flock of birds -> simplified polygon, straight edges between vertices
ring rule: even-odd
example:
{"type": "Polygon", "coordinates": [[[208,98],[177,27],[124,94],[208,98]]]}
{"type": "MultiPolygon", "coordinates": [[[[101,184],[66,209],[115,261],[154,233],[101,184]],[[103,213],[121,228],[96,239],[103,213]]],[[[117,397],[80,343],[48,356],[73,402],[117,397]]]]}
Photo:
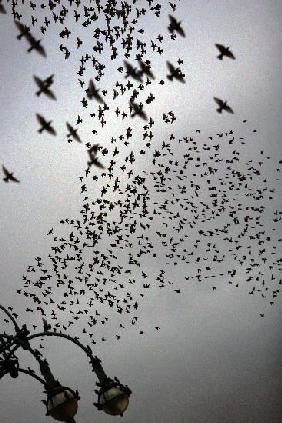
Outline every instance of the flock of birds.
{"type": "MultiPolygon", "coordinates": [[[[137,325],[140,335],[145,332],[139,322],[140,303],[149,291],[154,296],[162,287],[180,295],[191,280],[208,283],[213,293],[222,282],[233,288],[245,287],[249,295],[257,295],[272,307],[279,294],[282,280],[277,277],[282,268],[282,261],[277,246],[281,240],[277,226],[282,218],[282,212],[274,209],[270,229],[268,215],[275,192],[264,173],[270,157],[260,150],[259,159],[244,160],[245,138],[231,130],[207,137],[204,143],[199,129],[178,139],[173,133],[160,146],[152,145],[155,121],[145,110],[145,104],[137,101],[139,94],[158,79],[147,56],[149,47],[156,54],[162,54],[162,43],[165,35],[160,34],[148,43],[140,39],[146,31],[138,26],[141,18],[150,12],[159,17],[163,6],[152,0],[144,0],[144,8],[138,8],[135,0],[121,2],[120,7],[114,0],[94,0],[95,6],[86,7],[79,1],[68,0],[69,9],[54,0],[45,5],[28,2],[32,10],[40,8],[45,14],[40,31],[45,34],[52,21],[64,26],[66,17],[71,16],[85,29],[103,17],[107,26],[93,30],[96,43],[93,48],[95,55],[87,53],[81,56],[78,72],[78,83],[84,92],[81,104],[86,110],[90,101],[95,100],[98,110],[90,114],[90,118],[98,118],[102,129],[107,123],[105,113],[112,109],[117,119],[131,119],[137,116],[144,121],[142,137],[145,143],[139,152],[133,148],[134,128],[130,126],[118,136],[110,139],[109,148],[99,143],[86,143],[88,157],[87,166],[80,180],[82,202],[79,218],[65,218],[60,221],[61,235],[52,228],[47,232],[52,242],[47,260],[38,255],[23,277],[23,287],[16,291],[32,302],[25,312],[38,312],[56,330],[70,330],[79,321],[83,331],[94,345],[99,341],[95,335],[95,328],[113,321],[109,309],[127,317],[128,325],[137,325]],[[112,62],[123,54],[123,65],[116,69],[127,81],[117,81],[114,87],[101,90],[95,85],[103,79],[106,65],[99,60],[105,55],[105,44],[109,47],[112,62]],[[125,94],[130,94],[126,109],[114,108],[117,100],[125,94]],[[86,82],[84,76],[90,62],[97,75],[86,82]],[[137,68],[128,61],[136,49],[137,68]],[[143,171],[135,164],[145,156],[143,171]],[[96,190],[95,199],[87,192],[92,191],[93,182],[96,190]],[[176,270],[183,280],[173,281],[176,270]],[[104,162],[108,157],[109,165],[104,162]]],[[[44,57],[48,56],[40,41],[33,37],[30,27],[21,23],[21,15],[16,1],[12,1],[12,11],[19,34],[18,39],[25,38],[29,45],[27,52],[35,51],[44,57]]],[[[53,73],[47,78],[33,77],[37,87],[36,96],[44,95],[51,100],[56,100],[56,95],[52,88],[54,77],[53,73]]],[[[167,83],[185,83],[185,75],[180,67],[184,60],[179,59],[176,66],[167,60],[167,83]]],[[[166,31],[171,40],[186,36],[181,22],[169,13],[166,31]]],[[[58,134],[51,122],[38,113],[39,133],[58,134]]],[[[218,59],[236,59],[230,48],[217,43],[218,59]]],[[[67,121],[68,140],[84,144],[77,129],[67,121]]],[[[222,99],[214,97],[218,113],[233,113],[233,109],[222,99]]],[[[172,110],[162,116],[164,124],[173,124],[176,118],[172,110]]],[[[4,181],[20,182],[3,165],[4,181]]],[[[126,323],[113,319],[117,324],[116,339],[120,339],[126,323]]],[[[59,48],[67,61],[72,52],[67,46],[61,43],[59,48]]],[[[59,37],[64,40],[71,36],[70,28],[60,29],[59,37]]],[[[273,169],[275,181],[280,178],[281,159],[273,169]]],[[[156,98],[150,92],[145,102],[149,106],[156,98]]],[[[76,36],[77,51],[84,44],[84,40],[76,36]]],[[[31,15],[31,25],[40,25],[39,18],[31,15]]],[[[168,2],[172,12],[176,11],[176,3],[168,2]]],[[[77,126],[86,119],[78,115],[77,126]]],[[[249,130],[249,136],[255,136],[256,130],[249,130]]],[[[157,85],[167,84],[162,78],[157,85]]],[[[98,131],[94,128],[93,135],[98,136],[98,131]]],[[[6,11],[1,2],[1,13],[6,11]]]]}
{"type": "MultiPolygon", "coordinates": [[[[144,43],[137,39],[137,47],[142,49],[136,56],[139,65],[139,69],[130,64],[127,60],[124,60],[124,67],[117,68],[121,72],[126,71],[125,77],[140,82],[139,90],[143,90],[143,77],[147,78],[146,85],[150,84],[155,77],[151,69],[150,60],[141,60],[146,51],[144,43]]],[[[97,28],[97,39],[101,34],[105,35],[105,41],[109,42],[113,52],[111,59],[117,58],[117,48],[113,47],[115,40],[112,35],[109,23],[112,15],[123,16],[124,21],[119,33],[117,26],[113,27],[118,34],[116,40],[129,27],[129,35],[133,32],[134,26],[130,26],[125,16],[132,8],[127,4],[122,6],[121,11],[109,8],[107,12],[107,6],[112,6],[110,0],[103,11],[107,20],[107,33],[97,28]]],[[[20,22],[21,14],[16,11],[17,1],[12,0],[12,11],[16,27],[19,32],[17,40],[25,39],[28,43],[27,53],[34,51],[43,57],[47,57],[47,53],[40,40],[33,35],[30,27],[20,22]]],[[[98,117],[103,127],[106,123],[104,119],[104,112],[109,109],[103,97],[108,94],[106,89],[102,91],[103,96],[99,92],[92,79],[90,79],[88,87],[85,91],[87,100],[84,96],[81,102],[84,108],[88,106],[88,100],[94,99],[104,107],[99,106],[98,117]]],[[[42,93],[50,99],[56,100],[56,96],[51,87],[54,82],[54,73],[48,77],[43,79],[34,74],[34,80],[38,89],[35,94],[39,97],[42,93]]],[[[138,116],[144,120],[148,120],[143,104],[134,102],[139,93],[135,88],[129,101],[129,114],[124,111],[121,118],[138,116]]],[[[180,21],[169,13],[169,24],[167,28],[172,40],[176,39],[176,34],[185,37],[185,33],[180,21]]],[[[42,115],[37,112],[36,117],[40,126],[38,133],[46,132],[54,136],[58,134],[52,124],[52,120],[48,120],[42,115]]],[[[171,81],[176,80],[185,84],[185,75],[180,68],[167,61],[168,70],[167,79],[171,81]]],[[[53,11],[60,2],[49,1],[48,7],[53,14],[54,23],[58,20],[62,25],[69,11],[64,5],[57,16],[53,11]]],[[[235,56],[229,48],[221,44],[214,44],[219,53],[218,59],[229,58],[234,60],[235,56]]],[[[233,109],[224,100],[214,96],[218,113],[226,112],[233,113],[233,109]]],[[[68,142],[76,141],[82,143],[81,139],[73,125],[67,122],[68,136],[68,142]]],[[[4,182],[21,182],[3,164],[2,166],[4,182]]],[[[124,56],[128,58],[130,50],[132,49],[133,37],[127,37],[121,42],[126,52],[124,56]]],[[[93,66],[98,72],[96,79],[100,80],[104,66],[92,55],[93,66]]],[[[88,53],[80,59],[81,64],[78,73],[81,77],[86,69],[84,65],[91,57],[88,53]]],[[[125,87],[117,82],[116,87],[120,88],[122,95],[134,86],[129,80],[125,87]]],[[[155,1],[147,1],[151,9],[159,16],[162,5],[151,6],[155,1]]],[[[88,151],[92,164],[102,167],[98,159],[93,160],[93,150],[91,146],[88,151]]],[[[71,31],[66,27],[58,34],[62,38],[69,38],[71,31]]],[[[45,15],[45,26],[40,27],[41,33],[45,33],[51,22],[45,15]]],[[[66,46],[60,45],[60,50],[66,52],[65,56],[66,60],[70,57],[70,53],[66,46]]],[[[136,9],[138,17],[145,15],[146,8],[140,10],[136,9]]],[[[151,92],[145,103],[150,104],[155,98],[151,92]]],[[[84,7],[85,18],[89,16],[89,12],[95,9],[84,7]]],[[[69,1],[70,7],[76,3],[77,9],[81,5],[80,1],[69,1]]],[[[101,2],[97,0],[96,4],[98,13],[102,11],[101,2]]],[[[103,50],[103,44],[98,42],[99,49],[94,50],[101,54],[103,50]]],[[[113,92],[113,101],[120,94],[114,87],[113,92]]],[[[81,39],[77,36],[77,49],[84,43],[81,39]]],[[[1,3],[0,13],[6,14],[5,6],[1,3]]],[[[176,3],[169,3],[172,10],[176,11],[176,3]]],[[[35,3],[29,2],[32,10],[38,7],[35,3]]],[[[32,14],[31,19],[33,27],[37,20],[32,14]]],[[[122,115],[118,107],[115,111],[116,116],[122,115]]],[[[85,81],[78,79],[80,86],[84,87],[85,81]]],[[[98,16],[94,13],[90,19],[97,20],[98,16]]],[[[82,119],[78,115],[77,124],[82,123],[82,119]]],[[[161,43],[164,36],[158,35],[158,39],[161,43]]],[[[133,19],[132,24],[137,24],[139,19],[133,19]]],[[[155,50],[155,43],[151,40],[153,51],[155,50]]],[[[44,10],[47,6],[43,3],[40,7],[44,10]]],[[[178,65],[182,64],[184,60],[178,59],[178,65]]],[[[77,13],[75,13],[76,19],[79,19],[77,13]]],[[[159,84],[165,84],[162,79],[159,84]]],[[[96,117],[94,112],[90,117],[96,117]]],[[[138,32],[143,33],[143,28],[138,32]]],[[[162,49],[157,51],[162,53],[162,49]]],[[[86,26],[84,21],[82,25],[86,26]]]]}

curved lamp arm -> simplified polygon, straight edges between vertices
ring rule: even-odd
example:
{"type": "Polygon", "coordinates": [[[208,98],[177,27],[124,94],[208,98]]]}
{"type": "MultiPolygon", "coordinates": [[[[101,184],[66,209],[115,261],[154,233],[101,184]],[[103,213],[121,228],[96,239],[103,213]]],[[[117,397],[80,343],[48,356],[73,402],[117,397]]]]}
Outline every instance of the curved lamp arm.
{"type": "Polygon", "coordinates": [[[110,379],[106,374],[103,369],[101,364],[101,360],[96,356],[94,356],[90,347],[85,347],[78,339],[62,333],[56,332],[51,332],[47,331],[45,332],[40,333],[32,335],[31,335],[26,339],[29,341],[34,338],[48,336],[52,336],[64,338],[70,341],[82,349],[86,354],[90,361],[93,370],[96,374],[101,384],[102,383],[103,384],[109,381],[110,379]]]}
{"type": "Polygon", "coordinates": [[[32,377],[37,380],[45,387],[46,383],[44,380],[44,379],[41,378],[37,375],[36,375],[34,371],[26,369],[20,368],[17,370],[22,373],[26,374],[32,377]]]}

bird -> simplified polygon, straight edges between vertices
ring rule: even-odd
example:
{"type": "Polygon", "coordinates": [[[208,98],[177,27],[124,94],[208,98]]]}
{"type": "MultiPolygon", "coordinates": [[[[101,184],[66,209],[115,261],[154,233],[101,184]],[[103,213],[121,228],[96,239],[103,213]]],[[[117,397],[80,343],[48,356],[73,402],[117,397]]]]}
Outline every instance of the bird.
{"type": "Polygon", "coordinates": [[[56,100],[56,97],[54,93],[50,90],[50,86],[54,83],[53,82],[54,75],[52,74],[47,78],[43,80],[38,77],[34,75],[34,80],[36,83],[39,89],[36,93],[37,96],[40,96],[41,93],[44,93],[47,97],[51,99],[56,100]]]}
{"type": "Polygon", "coordinates": [[[229,113],[233,114],[234,113],[232,108],[229,106],[228,106],[227,102],[220,99],[216,97],[214,97],[214,101],[216,102],[219,107],[215,110],[220,114],[221,114],[223,110],[224,110],[229,113]]]}
{"type": "Polygon", "coordinates": [[[140,104],[138,104],[133,101],[131,101],[130,104],[131,115],[132,117],[137,116],[141,117],[143,120],[147,120],[148,119],[146,114],[143,110],[143,106],[140,102],[140,104]]]}
{"type": "Polygon", "coordinates": [[[31,37],[32,38],[28,38],[29,44],[30,42],[30,46],[27,51],[27,52],[31,52],[33,50],[37,51],[41,56],[46,57],[47,57],[46,51],[45,51],[44,47],[40,44],[41,42],[41,40],[36,40],[35,38],[31,37]]]}
{"type": "Polygon", "coordinates": [[[82,143],[82,142],[78,134],[77,133],[77,129],[76,129],[68,122],[66,122],[66,125],[69,132],[68,136],[70,136],[76,140],[77,142],[82,143]]]}
{"type": "Polygon", "coordinates": [[[180,68],[177,68],[172,64],[168,61],[166,62],[170,73],[167,76],[167,78],[171,81],[173,81],[174,78],[179,81],[183,83],[185,83],[185,79],[184,78],[185,76],[186,75],[181,72],[180,68]]]}
{"type": "Polygon", "coordinates": [[[142,59],[138,59],[139,66],[140,68],[140,72],[142,75],[146,75],[148,78],[155,79],[155,77],[152,71],[151,70],[151,66],[149,62],[150,61],[145,61],[145,63],[142,59]]]}
{"type": "Polygon", "coordinates": [[[168,28],[169,32],[173,35],[175,31],[180,35],[183,37],[185,37],[185,33],[181,25],[181,21],[177,21],[173,16],[169,14],[169,18],[170,22],[168,28]]]}
{"type": "Polygon", "coordinates": [[[91,100],[91,99],[95,99],[97,101],[102,104],[104,104],[104,100],[103,99],[99,93],[99,89],[96,88],[94,83],[92,79],[90,79],[88,87],[86,90],[87,98],[91,100]]]}
{"type": "Polygon", "coordinates": [[[27,26],[18,21],[15,21],[15,24],[20,32],[17,36],[17,38],[19,41],[22,37],[27,38],[30,36],[30,28],[27,26]]]}
{"type": "Polygon", "coordinates": [[[30,31],[30,28],[24,25],[20,22],[15,20],[15,23],[20,32],[21,33],[17,35],[17,39],[19,40],[23,37],[27,40],[30,45],[30,46],[27,51],[27,52],[31,52],[33,50],[37,51],[38,53],[44,57],[48,56],[47,55],[46,52],[44,48],[41,44],[41,40],[36,40],[30,31]]]}
{"type": "Polygon", "coordinates": [[[2,168],[4,175],[5,175],[3,179],[4,181],[4,182],[8,183],[10,181],[17,183],[21,182],[17,179],[17,178],[13,176],[13,172],[9,172],[5,166],[3,165],[2,164],[2,168]]]}
{"type": "Polygon", "coordinates": [[[90,167],[93,165],[99,168],[104,169],[104,167],[102,163],[98,160],[97,155],[99,147],[99,144],[95,144],[88,150],[87,151],[90,157],[90,161],[87,162],[88,166],[90,167]]]}
{"type": "Polygon", "coordinates": [[[223,58],[224,56],[229,58],[235,60],[235,56],[234,55],[230,49],[229,47],[225,47],[224,45],[220,44],[215,44],[216,48],[218,49],[220,53],[217,57],[219,60],[223,60],[223,58]]]}
{"type": "Polygon", "coordinates": [[[51,121],[47,121],[42,115],[38,114],[36,114],[37,119],[39,123],[41,126],[38,130],[39,133],[42,133],[44,130],[52,135],[56,136],[57,134],[54,128],[51,126],[52,120],[51,121]]]}
{"type": "Polygon", "coordinates": [[[124,64],[126,68],[126,73],[125,77],[131,77],[137,81],[140,82],[142,82],[142,71],[137,70],[137,68],[134,68],[130,63],[125,60],[124,59],[124,64]]]}

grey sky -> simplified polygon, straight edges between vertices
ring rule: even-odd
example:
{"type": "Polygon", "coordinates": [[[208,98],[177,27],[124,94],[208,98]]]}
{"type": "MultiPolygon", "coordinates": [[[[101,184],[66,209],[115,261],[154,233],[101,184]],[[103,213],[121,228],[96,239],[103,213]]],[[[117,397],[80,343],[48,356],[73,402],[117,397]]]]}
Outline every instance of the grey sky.
{"type": "MultiPolygon", "coordinates": [[[[97,337],[106,336],[107,342],[99,342],[94,350],[102,359],[106,371],[130,386],[133,392],[129,408],[123,418],[123,422],[152,423],[219,423],[224,422],[277,423],[281,421],[281,335],[281,298],[271,307],[267,306],[264,320],[257,317],[262,308],[260,300],[248,295],[243,282],[241,289],[235,290],[222,283],[214,294],[209,284],[191,282],[182,287],[180,296],[166,290],[149,293],[143,303],[139,323],[146,333],[142,337],[135,328],[128,327],[119,343],[114,339],[116,314],[112,314],[113,322],[107,328],[97,327],[97,337]],[[162,327],[159,332],[154,331],[155,323],[162,327]]],[[[48,55],[47,60],[27,51],[25,40],[16,41],[16,29],[10,16],[1,15],[0,40],[1,64],[1,162],[21,180],[20,185],[0,184],[1,202],[1,303],[13,305],[23,320],[42,324],[25,312],[28,302],[15,291],[22,287],[22,275],[35,256],[47,257],[51,244],[45,233],[53,226],[58,233],[65,232],[58,222],[64,217],[78,217],[81,203],[78,178],[83,172],[87,158],[84,146],[67,143],[65,121],[74,122],[79,113],[85,120],[78,130],[84,140],[109,146],[110,136],[118,136],[131,122],[116,121],[111,114],[103,131],[86,116],[98,106],[81,109],[82,92],[77,82],[79,53],[72,47],[70,59],[66,61],[59,49],[60,39],[58,35],[65,25],[57,25],[42,39],[48,55]],[[59,101],[52,102],[45,98],[36,98],[32,75],[46,76],[55,73],[54,89],[59,101]],[[59,134],[56,138],[38,135],[35,113],[40,113],[52,120],[59,134]],[[100,130],[95,138],[91,133],[93,128],[100,130]]],[[[277,189],[275,198],[269,207],[269,221],[275,209],[281,210],[281,185],[273,176],[273,167],[281,156],[281,31],[282,5],[280,1],[189,1],[181,0],[174,16],[183,20],[186,36],[173,42],[167,37],[163,43],[164,52],[162,56],[148,54],[158,81],[167,74],[165,60],[175,63],[180,56],[184,61],[183,69],[186,75],[186,85],[166,82],[162,88],[157,84],[147,87],[142,99],[152,90],[158,99],[146,109],[155,121],[153,143],[158,146],[173,133],[180,138],[201,129],[201,135],[196,139],[206,141],[208,136],[231,129],[246,136],[246,143],[241,154],[242,159],[258,158],[261,148],[271,157],[264,169],[271,186],[277,189]],[[215,43],[230,45],[236,57],[235,61],[217,61],[215,43]],[[234,109],[235,115],[217,115],[213,96],[226,99],[234,109]],[[173,125],[165,125],[160,117],[172,109],[178,119],[173,125]],[[254,127],[259,131],[256,135],[252,134],[254,127]],[[243,119],[249,120],[246,125],[241,124],[243,119]]],[[[45,351],[55,373],[63,383],[79,390],[81,396],[77,422],[108,422],[113,419],[92,407],[94,380],[88,369],[87,359],[75,348],[59,340],[49,339],[45,351]]],[[[41,388],[26,376],[13,381],[6,376],[0,383],[0,423],[46,422],[52,420],[44,415],[41,388]]],[[[160,19],[145,17],[144,23],[149,39],[166,33],[170,8],[166,5],[160,19]]],[[[107,59],[108,70],[98,87],[109,90],[115,79],[124,80],[115,69],[123,63],[121,57],[116,63],[112,72],[111,63],[107,59]]],[[[142,141],[137,140],[143,125],[137,118],[133,121],[135,134],[134,147],[140,149],[142,141]]],[[[139,170],[149,169],[145,158],[135,163],[139,170]]],[[[30,9],[25,5],[23,21],[29,24],[30,9]]],[[[182,276],[177,267],[174,275],[175,287],[182,276]]],[[[89,183],[94,196],[97,192],[94,184],[89,183]]],[[[91,45],[94,39],[90,38],[85,43],[91,45]]],[[[86,79],[92,76],[88,69],[86,79]]],[[[77,26],[71,28],[76,35],[77,26]]]]}

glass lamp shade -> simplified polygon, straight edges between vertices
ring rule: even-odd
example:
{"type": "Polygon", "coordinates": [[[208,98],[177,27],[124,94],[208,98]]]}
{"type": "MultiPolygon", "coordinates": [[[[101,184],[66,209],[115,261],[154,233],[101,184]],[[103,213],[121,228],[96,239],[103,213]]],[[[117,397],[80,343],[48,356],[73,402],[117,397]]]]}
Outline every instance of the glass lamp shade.
{"type": "Polygon", "coordinates": [[[64,422],[71,418],[72,418],[76,415],[78,408],[78,397],[75,393],[68,389],[62,389],[62,390],[49,397],[47,403],[47,415],[52,416],[55,420],[64,422]]]}
{"type": "Polygon", "coordinates": [[[127,408],[129,403],[129,394],[125,392],[118,387],[113,387],[100,394],[99,403],[105,413],[115,416],[118,415],[123,415],[127,408]]]}

